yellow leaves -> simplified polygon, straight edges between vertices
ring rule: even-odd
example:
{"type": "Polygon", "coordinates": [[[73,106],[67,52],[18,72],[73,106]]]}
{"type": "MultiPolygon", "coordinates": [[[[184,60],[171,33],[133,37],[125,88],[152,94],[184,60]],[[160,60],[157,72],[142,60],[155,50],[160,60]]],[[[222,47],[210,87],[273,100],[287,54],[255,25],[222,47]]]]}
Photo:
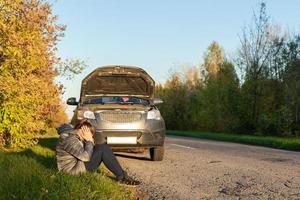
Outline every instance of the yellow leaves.
{"type": "Polygon", "coordinates": [[[55,55],[55,46],[64,27],[56,24],[55,21],[56,17],[52,15],[50,6],[43,1],[31,0],[18,0],[12,1],[4,0],[0,0],[0,45],[2,48],[0,55],[3,60],[0,60],[1,67],[0,74],[0,89],[1,93],[0,114],[0,135],[6,134],[5,142],[12,146],[16,146],[23,147],[32,143],[32,139],[36,133],[47,129],[49,125],[49,119],[53,117],[61,108],[59,95],[60,89],[52,82],[57,74],[53,66],[60,61],[55,55]]]}

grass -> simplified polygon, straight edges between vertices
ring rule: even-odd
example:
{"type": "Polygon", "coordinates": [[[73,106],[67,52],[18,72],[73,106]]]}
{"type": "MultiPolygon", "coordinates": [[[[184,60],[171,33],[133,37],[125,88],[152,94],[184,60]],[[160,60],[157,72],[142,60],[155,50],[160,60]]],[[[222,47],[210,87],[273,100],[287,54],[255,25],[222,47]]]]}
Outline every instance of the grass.
{"type": "Polygon", "coordinates": [[[135,193],[124,186],[119,185],[106,174],[97,172],[95,173],[86,173],[82,175],[75,175],[77,176],[57,172],[55,156],[55,149],[57,138],[49,137],[49,138],[40,138],[38,145],[28,149],[16,151],[11,150],[7,151],[0,151],[0,199],[49,199],[53,200],[58,199],[121,199],[134,199],[135,193]]]}
{"type": "Polygon", "coordinates": [[[167,130],[167,134],[170,135],[183,136],[199,138],[203,139],[207,139],[223,141],[227,141],[231,142],[248,144],[255,145],[263,146],[281,149],[291,150],[296,151],[300,151],[300,138],[298,137],[286,137],[266,136],[244,135],[240,134],[220,133],[207,132],[197,131],[183,131],[167,130]]]}

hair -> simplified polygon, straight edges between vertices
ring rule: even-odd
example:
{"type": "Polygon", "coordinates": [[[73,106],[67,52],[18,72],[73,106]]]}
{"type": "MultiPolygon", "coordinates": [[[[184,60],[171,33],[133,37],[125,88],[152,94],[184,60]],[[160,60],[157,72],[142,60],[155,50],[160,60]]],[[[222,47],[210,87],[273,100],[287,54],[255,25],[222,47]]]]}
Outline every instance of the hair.
{"type": "Polygon", "coordinates": [[[78,129],[77,130],[81,128],[83,126],[87,126],[93,134],[94,132],[95,134],[95,130],[96,131],[94,126],[93,126],[91,122],[90,123],[87,119],[83,119],[81,120],[75,125],[74,129],[78,129]]]}

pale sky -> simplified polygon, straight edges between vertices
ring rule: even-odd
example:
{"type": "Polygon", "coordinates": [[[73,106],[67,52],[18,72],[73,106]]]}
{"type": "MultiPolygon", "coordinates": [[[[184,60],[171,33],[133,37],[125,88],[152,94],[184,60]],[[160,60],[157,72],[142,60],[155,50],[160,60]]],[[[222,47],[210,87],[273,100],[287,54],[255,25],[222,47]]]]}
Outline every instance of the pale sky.
{"type": "MultiPolygon", "coordinates": [[[[143,68],[158,82],[162,83],[168,78],[168,69],[180,65],[197,65],[201,63],[204,51],[213,40],[217,41],[223,48],[227,54],[234,54],[239,45],[239,40],[238,36],[241,32],[243,26],[251,22],[253,11],[258,10],[260,1],[256,0],[172,0],[153,0],[149,1],[143,0],[112,0],[108,1],[100,0],[58,0],[53,3],[54,13],[59,16],[59,23],[67,25],[64,39],[60,40],[58,55],[63,58],[79,58],[85,60],[88,66],[84,72],[71,81],[59,79],[66,87],[63,99],[73,96],[79,98],[81,81],[86,75],[98,67],[113,64],[135,65],[143,68]]],[[[273,22],[293,32],[300,32],[300,0],[267,0],[267,12],[271,15],[273,22]]],[[[67,112],[70,116],[74,107],[68,106],[67,112]]]]}

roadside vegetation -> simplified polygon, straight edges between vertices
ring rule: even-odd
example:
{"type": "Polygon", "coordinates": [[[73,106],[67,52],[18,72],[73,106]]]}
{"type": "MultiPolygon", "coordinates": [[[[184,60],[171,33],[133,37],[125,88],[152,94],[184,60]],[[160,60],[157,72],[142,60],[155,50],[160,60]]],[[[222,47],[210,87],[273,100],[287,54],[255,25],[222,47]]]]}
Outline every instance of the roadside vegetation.
{"type": "Polygon", "coordinates": [[[247,135],[243,134],[221,133],[210,132],[198,131],[186,131],[172,130],[168,130],[167,133],[169,135],[181,136],[199,138],[203,139],[207,139],[221,141],[225,141],[239,143],[255,145],[270,147],[280,149],[291,150],[296,151],[300,151],[300,138],[298,137],[289,137],[269,136],[247,135]]]}
{"type": "MultiPolygon", "coordinates": [[[[218,139],[218,137],[225,139],[250,143],[263,144],[274,147],[300,149],[298,139],[283,139],[268,137],[252,137],[248,135],[259,135],[284,137],[288,136],[295,137],[300,137],[300,34],[287,32],[279,26],[271,23],[271,19],[266,12],[266,4],[261,2],[260,9],[254,14],[252,23],[242,29],[242,32],[237,39],[241,42],[238,51],[228,57],[220,45],[215,41],[211,43],[203,57],[202,64],[195,66],[187,66],[171,71],[169,79],[163,84],[156,86],[156,93],[165,103],[158,106],[165,120],[167,129],[174,130],[192,130],[199,131],[199,136],[204,137],[218,139]],[[234,135],[214,134],[210,132],[236,133],[234,135]]],[[[180,131],[175,133],[189,133],[180,131]]]]}
{"type": "Polygon", "coordinates": [[[0,199],[49,199],[53,200],[58,199],[118,199],[134,199],[134,192],[118,184],[113,179],[109,178],[110,174],[101,172],[93,173],[88,173],[81,175],[70,175],[63,173],[58,173],[56,165],[55,154],[54,150],[56,145],[57,139],[56,137],[46,137],[39,139],[38,144],[30,148],[26,148],[22,150],[14,150],[0,151],[0,175],[1,179],[0,184],[0,199]]]}
{"type": "Polygon", "coordinates": [[[0,102],[0,147],[24,148],[37,143],[36,137],[53,130],[54,127],[63,122],[67,121],[67,116],[65,112],[65,106],[61,101],[61,95],[63,91],[63,85],[55,83],[55,78],[60,75],[72,79],[72,75],[80,73],[85,66],[84,62],[78,59],[63,60],[57,57],[57,44],[64,34],[65,26],[57,23],[57,16],[53,15],[51,4],[44,0],[0,0],[0,102]]]}
{"type": "Polygon", "coordinates": [[[65,107],[60,98],[63,91],[63,85],[55,83],[55,77],[62,76],[68,79],[81,72],[85,68],[85,63],[78,59],[61,60],[57,55],[57,44],[62,37],[66,27],[57,23],[57,16],[52,14],[52,5],[45,0],[0,0],[0,130],[0,199],[128,199],[132,199],[134,194],[107,177],[107,174],[99,173],[89,173],[79,176],[73,176],[58,172],[56,165],[55,154],[54,150],[57,138],[38,138],[51,132],[55,134],[55,127],[68,120],[65,111],[65,107]]]}

